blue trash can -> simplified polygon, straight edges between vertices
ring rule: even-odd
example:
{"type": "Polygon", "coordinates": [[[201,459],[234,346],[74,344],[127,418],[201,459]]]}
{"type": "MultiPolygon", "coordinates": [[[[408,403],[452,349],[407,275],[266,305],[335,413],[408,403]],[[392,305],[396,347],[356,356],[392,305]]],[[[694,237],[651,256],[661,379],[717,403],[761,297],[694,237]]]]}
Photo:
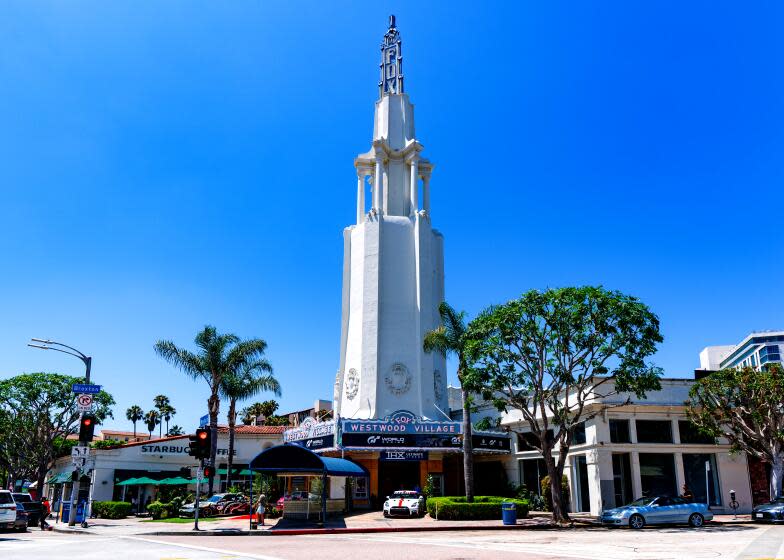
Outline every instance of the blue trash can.
{"type": "Polygon", "coordinates": [[[516,504],[508,502],[504,502],[501,504],[503,524],[506,525],[516,525],[517,515],[516,504]]]}

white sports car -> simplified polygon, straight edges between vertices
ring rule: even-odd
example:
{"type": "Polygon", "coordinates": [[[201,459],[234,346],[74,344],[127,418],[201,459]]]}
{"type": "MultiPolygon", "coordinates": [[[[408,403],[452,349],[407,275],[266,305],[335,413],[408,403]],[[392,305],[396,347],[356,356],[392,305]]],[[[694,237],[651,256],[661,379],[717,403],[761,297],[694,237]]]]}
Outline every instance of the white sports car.
{"type": "Polygon", "coordinates": [[[425,515],[425,501],[424,497],[420,492],[405,490],[399,490],[388,496],[383,506],[383,511],[384,517],[396,516],[417,517],[421,517],[425,515]]]}

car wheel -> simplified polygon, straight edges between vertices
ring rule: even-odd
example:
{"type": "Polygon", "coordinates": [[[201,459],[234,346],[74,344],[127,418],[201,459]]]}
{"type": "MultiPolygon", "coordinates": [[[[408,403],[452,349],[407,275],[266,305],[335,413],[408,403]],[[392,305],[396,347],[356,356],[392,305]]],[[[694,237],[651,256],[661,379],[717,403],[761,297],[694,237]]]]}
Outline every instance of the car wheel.
{"type": "Polygon", "coordinates": [[[704,526],[704,518],[701,514],[697,513],[693,513],[689,518],[689,524],[691,527],[698,528],[704,526]]]}
{"type": "Polygon", "coordinates": [[[386,518],[390,517],[389,516],[389,514],[385,511],[384,510],[383,515],[386,518]]]}
{"type": "Polygon", "coordinates": [[[645,521],[642,515],[638,514],[633,514],[629,520],[629,524],[630,528],[637,530],[644,528],[645,524],[645,521]]]}

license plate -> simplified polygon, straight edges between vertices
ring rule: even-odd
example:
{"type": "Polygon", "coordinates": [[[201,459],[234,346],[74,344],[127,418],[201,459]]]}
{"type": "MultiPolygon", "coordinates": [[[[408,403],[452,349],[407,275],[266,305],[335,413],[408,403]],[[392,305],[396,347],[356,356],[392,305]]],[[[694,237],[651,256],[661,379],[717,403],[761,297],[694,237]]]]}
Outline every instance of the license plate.
{"type": "Polygon", "coordinates": [[[764,515],[760,513],[756,513],[758,514],[755,514],[755,518],[763,518],[764,516],[764,515]]]}

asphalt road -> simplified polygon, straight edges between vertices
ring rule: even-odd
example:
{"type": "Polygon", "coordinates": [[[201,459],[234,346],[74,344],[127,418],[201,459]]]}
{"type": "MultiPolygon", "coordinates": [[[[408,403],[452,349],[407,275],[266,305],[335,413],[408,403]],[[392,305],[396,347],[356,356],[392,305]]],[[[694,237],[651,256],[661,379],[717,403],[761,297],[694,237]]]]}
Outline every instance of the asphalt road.
{"type": "Polygon", "coordinates": [[[67,535],[49,532],[0,533],[0,559],[10,559],[149,560],[221,559],[226,560],[293,560],[297,559],[332,560],[399,560],[403,558],[425,558],[432,560],[523,558],[534,560],[570,559],[583,560],[651,560],[724,558],[749,560],[784,559],[784,526],[735,525],[694,530],[685,528],[657,528],[634,532],[627,529],[525,530],[513,531],[466,531],[294,536],[288,537],[266,536],[212,537],[173,536],[169,537],[67,535]]]}

